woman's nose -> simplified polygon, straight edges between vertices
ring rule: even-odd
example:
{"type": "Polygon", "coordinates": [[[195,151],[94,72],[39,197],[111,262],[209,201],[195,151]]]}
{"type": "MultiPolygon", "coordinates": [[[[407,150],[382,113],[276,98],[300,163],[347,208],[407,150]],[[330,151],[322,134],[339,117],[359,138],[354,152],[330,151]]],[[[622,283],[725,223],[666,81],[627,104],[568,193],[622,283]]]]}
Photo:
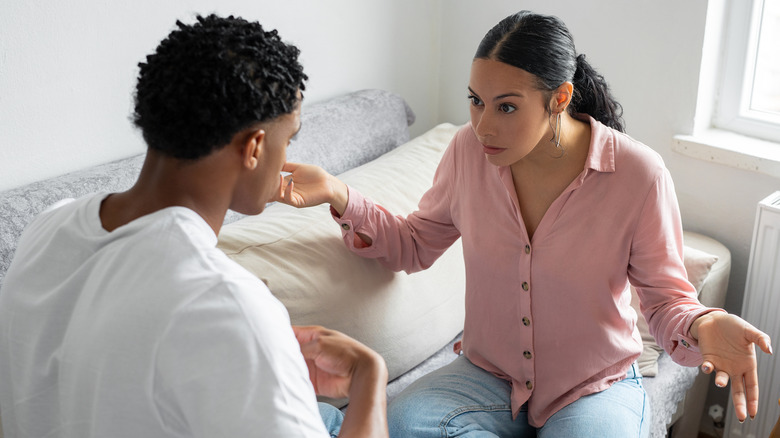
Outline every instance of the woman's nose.
{"type": "Polygon", "coordinates": [[[492,118],[484,111],[479,114],[476,117],[472,122],[476,134],[478,138],[483,139],[490,137],[494,134],[494,127],[492,118]]]}

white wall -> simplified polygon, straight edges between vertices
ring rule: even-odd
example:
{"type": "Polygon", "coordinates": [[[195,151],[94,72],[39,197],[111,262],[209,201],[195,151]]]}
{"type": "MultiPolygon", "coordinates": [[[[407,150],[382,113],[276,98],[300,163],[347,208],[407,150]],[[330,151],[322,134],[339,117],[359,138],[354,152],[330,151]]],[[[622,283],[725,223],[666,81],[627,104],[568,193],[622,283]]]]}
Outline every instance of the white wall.
{"type": "Polygon", "coordinates": [[[296,45],[302,50],[301,61],[310,79],[307,85],[306,102],[310,103],[363,88],[381,88],[394,91],[405,97],[418,116],[411,134],[418,134],[432,125],[437,117],[438,91],[436,84],[438,63],[439,1],[392,0],[306,0],[286,1],[264,0],[199,0],[179,1],[139,0],[128,2],[108,2],[89,0],[56,1],[4,0],[0,14],[0,190],[143,152],[145,147],[139,134],[129,122],[138,63],[173,29],[176,19],[191,23],[196,14],[232,14],[259,21],[266,27],[278,29],[283,39],[296,45]]]}

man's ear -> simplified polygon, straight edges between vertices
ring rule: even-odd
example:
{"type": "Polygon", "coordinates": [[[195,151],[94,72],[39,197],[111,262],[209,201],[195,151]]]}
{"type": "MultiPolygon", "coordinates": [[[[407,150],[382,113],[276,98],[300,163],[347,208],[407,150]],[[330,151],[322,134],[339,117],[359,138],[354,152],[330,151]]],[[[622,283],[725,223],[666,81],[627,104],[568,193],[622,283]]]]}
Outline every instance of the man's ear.
{"type": "Polygon", "coordinates": [[[261,129],[257,129],[250,132],[243,144],[242,153],[243,165],[248,169],[253,170],[257,167],[260,156],[262,152],[264,138],[265,136],[265,131],[261,129]]]}
{"type": "Polygon", "coordinates": [[[559,113],[565,110],[571,102],[572,97],[573,93],[573,84],[567,81],[560,85],[557,89],[553,91],[552,98],[550,103],[551,107],[553,113],[559,113]]]}

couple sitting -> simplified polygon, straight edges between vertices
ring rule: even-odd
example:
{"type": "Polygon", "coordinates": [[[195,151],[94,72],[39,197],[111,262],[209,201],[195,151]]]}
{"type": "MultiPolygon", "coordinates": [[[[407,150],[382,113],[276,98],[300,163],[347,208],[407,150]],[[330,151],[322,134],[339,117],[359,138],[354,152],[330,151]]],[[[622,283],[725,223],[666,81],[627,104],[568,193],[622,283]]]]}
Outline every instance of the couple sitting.
{"type": "Polygon", "coordinates": [[[468,93],[472,120],[454,138],[418,211],[405,218],[395,217],[318,167],[286,162],[286,148],[300,128],[301,101],[306,79],[296,49],[256,23],[237,18],[201,17],[193,25],[180,24],[140,66],[133,117],[149,148],[136,184],[124,193],[98,193],[44,212],[26,229],[0,292],[0,405],[6,437],[191,436],[231,437],[518,436],[647,436],[649,404],[634,362],[643,348],[634,338],[625,294],[629,281],[636,286],[660,344],[679,362],[717,373],[716,384],[731,382],[738,419],[757,413],[755,344],[770,353],[769,337],[735,316],[700,305],[684,271],[678,208],[668,172],[651,150],[622,134],[621,112],[602,77],[575,51],[571,36],[561,20],[524,11],[502,20],[482,39],[472,65],[468,93]],[[227,209],[258,215],[271,199],[300,207],[330,203],[336,221],[356,225],[344,228],[352,250],[379,260],[391,269],[412,271],[427,268],[458,238],[463,238],[468,278],[467,311],[462,357],[412,384],[387,408],[385,394],[387,370],[380,355],[346,335],[320,327],[291,327],[287,311],[260,280],[230,260],[214,246],[227,209]],[[624,213],[618,221],[588,220],[606,205],[619,205],[624,213]],[[346,415],[329,405],[317,403],[315,394],[351,399],[346,415]],[[560,293],[575,295],[575,309],[560,309],[560,293]]]}

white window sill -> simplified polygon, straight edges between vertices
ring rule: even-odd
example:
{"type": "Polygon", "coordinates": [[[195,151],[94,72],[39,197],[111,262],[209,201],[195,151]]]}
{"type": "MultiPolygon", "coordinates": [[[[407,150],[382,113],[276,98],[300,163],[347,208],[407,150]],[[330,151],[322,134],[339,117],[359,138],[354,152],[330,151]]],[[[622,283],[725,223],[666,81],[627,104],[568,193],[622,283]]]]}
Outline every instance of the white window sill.
{"type": "Polygon", "coordinates": [[[780,178],[780,144],[741,135],[733,132],[716,129],[709,129],[695,135],[674,135],[672,149],[677,152],[690,157],[738,168],[757,172],[780,178]]]}

